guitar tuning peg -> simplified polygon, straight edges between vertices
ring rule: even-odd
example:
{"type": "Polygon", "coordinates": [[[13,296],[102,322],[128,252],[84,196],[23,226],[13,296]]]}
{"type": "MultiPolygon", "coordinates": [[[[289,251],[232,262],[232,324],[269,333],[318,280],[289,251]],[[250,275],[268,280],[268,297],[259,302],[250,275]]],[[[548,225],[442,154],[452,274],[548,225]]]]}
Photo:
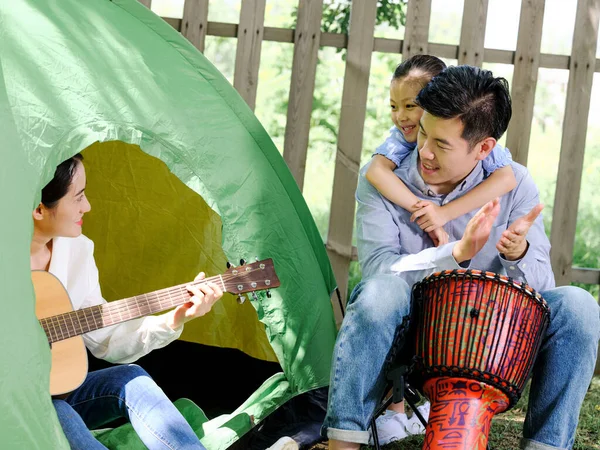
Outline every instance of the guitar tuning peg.
{"type": "Polygon", "coordinates": [[[232,265],[228,260],[226,264],[227,268],[228,269],[232,267],[232,265]]]}
{"type": "Polygon", "coordinates": [[[271,298],[272,297],[271,293],[269,289],[267,289],[266,292],[266,296],[267,298],[271,298]]]}
{"type": "Polygon", "coordinates": [[[240,259],[240,265],[242,266],[246,264],[246,261],[244,259],[240,259]]]}
{"type": "Polygon", "coordinates": [[[252,292],[252,298],[254,301],[258,301],[258,298],[256,292],[252,292]]]}
{"type": "Polygon", "coordinates": [[[245,297],[241,294],[239,294],[237,298],[237,303],[239,304],[243,304],[245,300],[245,297]]]}

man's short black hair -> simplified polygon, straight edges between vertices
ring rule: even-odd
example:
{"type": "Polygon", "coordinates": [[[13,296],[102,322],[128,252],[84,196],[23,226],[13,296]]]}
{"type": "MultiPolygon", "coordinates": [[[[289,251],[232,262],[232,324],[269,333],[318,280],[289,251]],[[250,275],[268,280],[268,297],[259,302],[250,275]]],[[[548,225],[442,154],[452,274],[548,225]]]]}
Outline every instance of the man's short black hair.
{"type": "Polygon", "coordinates": [[[471,147],[486,137],[492,137],[498,140],[505,132],[511,119],[512,111],[508,82],[503,78],[493,76],[492,72],[475,67],[464,65],[449,67],[433,78],[419,93],[416,99],[418,105],[433,116],[445,119],[459,118],[464,126],[462,138],[468,141],[471,147]]]}

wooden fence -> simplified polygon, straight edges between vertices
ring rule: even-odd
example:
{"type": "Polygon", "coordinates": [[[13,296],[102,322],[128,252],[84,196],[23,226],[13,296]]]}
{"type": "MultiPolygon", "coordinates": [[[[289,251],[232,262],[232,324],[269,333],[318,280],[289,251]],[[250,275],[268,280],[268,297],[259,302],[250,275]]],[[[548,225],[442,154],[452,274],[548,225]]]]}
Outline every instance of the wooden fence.
{"type": "MultiPolygon", "coordinates": [[[[516,51],[483,48],[489,0],[465,0],[461,34],[459,46],[428,42],[432,0],[408,0],[405,40],[374,38],[377,0],[361,0],[352,3],[351,21],[348,35],[321,32],[323,0],[299,0],[296,29],[264,27],[265,0],[242,0],[239,24],[208,22],[208,0],[185,0],[183,19],[163,18],[203,52],[206,35],[237,38],[237,49],[234,73],[234,86],[253,110],[255,106],[262,41],[272,41],[292,44],[294,48],[283,156],[299,186],[303,188],[310,124],[319,47],[347,48],[329,228],[326,246],[343,298],[346,294],[350,261],[356,260],[356,248],[351,245],[355,212],[355,191],[361,156],[371,58],[373,52],[401,54],[404,59],[418,53],[429,53],[445,58],[457,59],[458,63],[481,66],[483,62],[515,65],[511,91],[513,101],[513,118],[507,131],[507,145],[516,161],[527,165],[538,68],[567,69],[569,73],[558,176],[551,231],[551,259],[558,286],[574,282],[600,285],[600,270],[572,267],[579,196],[582,176],[586,136],[594,72],[600,72],[600,59],[596,58],[600,12],[600,0],[578,0],[571,56],[540,53],[545,0],[522,0],[516,51]]],[[[150,8],[152,0],[139,0],[150,8]]]]}

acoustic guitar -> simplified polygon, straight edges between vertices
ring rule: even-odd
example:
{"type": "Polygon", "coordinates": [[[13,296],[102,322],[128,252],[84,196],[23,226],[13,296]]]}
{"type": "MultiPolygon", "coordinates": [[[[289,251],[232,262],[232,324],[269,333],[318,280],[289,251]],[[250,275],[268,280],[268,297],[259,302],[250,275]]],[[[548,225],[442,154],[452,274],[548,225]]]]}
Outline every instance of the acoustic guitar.
{"type": "Polygon", "coordinates": [[[267,259],[230,268],[220,275],[100,305],[74,310],[67,292],[60,281],[53,275],[45,271],[32,271],[32,278],[36,299],[36,315],[48,339],[51,350],[52,363],[50,377],[50,392],[52,396],[67,394],[79,387],[85,379],[88,367],[86,351],[82,335],[88,332],[170,309],[188,302],[192,294],[186,289],[187,285],[200,285],[208,281],[218,284],[223,291],[236,295],[241,299],[242,294],[263,290],[267,290],[279,287],[280,282],[275,272],[272,259],[267,259]]]}

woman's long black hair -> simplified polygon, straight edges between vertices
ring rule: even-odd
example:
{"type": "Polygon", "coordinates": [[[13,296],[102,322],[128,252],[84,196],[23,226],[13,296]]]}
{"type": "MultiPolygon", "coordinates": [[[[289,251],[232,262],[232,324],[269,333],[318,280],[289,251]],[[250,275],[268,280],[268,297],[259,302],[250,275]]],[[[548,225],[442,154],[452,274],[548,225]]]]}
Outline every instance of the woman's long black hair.
{"type": "Polygon", "coordinates": [[[80,164],[83,160],[83,156],[79,153],[64,161],[57,166],[53,179],[42,189],[42,197],[41,202],[46,208],[51,209],[57,205],[60,199],[66,195],[72,182],[78,164],[80,164]]]}

